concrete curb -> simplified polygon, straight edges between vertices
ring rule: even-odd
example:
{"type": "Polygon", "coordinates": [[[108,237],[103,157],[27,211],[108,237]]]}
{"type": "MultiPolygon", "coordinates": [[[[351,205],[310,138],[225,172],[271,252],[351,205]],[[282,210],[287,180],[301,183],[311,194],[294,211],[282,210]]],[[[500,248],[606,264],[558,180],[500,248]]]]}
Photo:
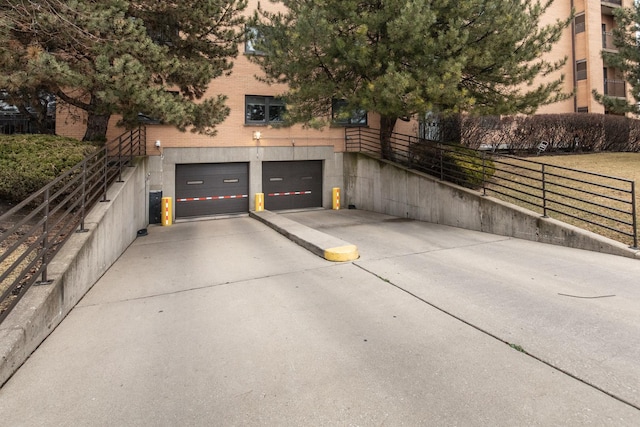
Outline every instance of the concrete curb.
{"type": "Polygon", "coordinates": [[[252,211],[249,216],[260,221],[311,252],[329,261],[338,262],[346,262],[355,260],[359,258],[358,247],[342,240],[316,230],[269,211],[262,211],[258,212],[252,211]]]}

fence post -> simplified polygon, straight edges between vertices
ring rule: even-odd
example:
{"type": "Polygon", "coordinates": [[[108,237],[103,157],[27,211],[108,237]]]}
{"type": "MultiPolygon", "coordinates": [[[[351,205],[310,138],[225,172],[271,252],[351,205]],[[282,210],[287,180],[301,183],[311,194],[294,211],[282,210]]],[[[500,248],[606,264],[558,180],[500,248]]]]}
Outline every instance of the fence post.
{"type": "Polygon", "coordinates": [[[638,238],[637,209],[635,185],[635,181],[631,181],[632,204],[632,213],[633,219],[632,217],[633,227],[633,248],[636,249],[638,248],[638,238]]]}
{"type": "Polygon", "coordinates": [[[106,145],[103,149],[104,156],[103,169],[103,197],[101,201],[102,202],[108,202],[107,195],[108,170],[108,148],[106,145]]]}
{"type": "Polygon", "coordinates": [[[349,142],[349,136],[347,131],[347,127],[345,127],[344,130],[344,137],[345,147],[345,151],[350,151],[349,142]]]}
{"type": "Polygon", "coordinates": [[[546,188],[546,179],[545,168],[545,164],[542,164],[541,172],[542,174],[542,189],[543,213],[543,217],[547,218],[548,217],[547,213],[547,209],[546,188]]]}
{"type": "Polygon", "coordinates": [[[132,130],[129,135],[129,149],[130,157],[128,166],[131,167],[133,167],[134,152],[133,147],[133,140],[134,136],[133,134],[133,130],[132,130]]]}
{"type": "Polygon", "coordinates": [[[438,144],[439,155],[440,169],[440,179],[443,180],[444,180],[444,164],[443,166],[444,161],[444,157],[443,152],[444,150],[441,144],[439,142],[438,144]]]}
{"type": "Polygon", "coordinates": [[[118,138],[118,178],[117,182],[123,182],[122,177],[122,137],[121,134],[118,138]]]}
{"type": "Polygon", "coordinates": [[[83,160],[82,177],[81,205],[81,210],[80,217],[81,215],[80,228],[76,232],[81,233],[79,232],[84,232],[89,231],[85,227],[86,202],[86,187],[87,165],[87,159],[83,160]]]}
{"type": "Polygon", "coordinates": [[[44,194],[44,221],[43,226],[42,257],[42,266],[43,268],[41,278],[39,284],[44,284],[48,283],[47,272],[48,261],[47,260],[47,255],[49,250],[48,227],[49,219],[50,187],[46,186],[44,194]]]}
{"type": "Polygon", "coordinates": [[[486,196],[486,152],[483,151],[481,154],[482,158],[482,182],[483,196],[486,196]]]}
{"type": "Polygon", "coordinates": [[[146,127],[142,126],[139,131],[139,136],[138,143],[140,151],[140,155],[146,155],[146,127]]]}

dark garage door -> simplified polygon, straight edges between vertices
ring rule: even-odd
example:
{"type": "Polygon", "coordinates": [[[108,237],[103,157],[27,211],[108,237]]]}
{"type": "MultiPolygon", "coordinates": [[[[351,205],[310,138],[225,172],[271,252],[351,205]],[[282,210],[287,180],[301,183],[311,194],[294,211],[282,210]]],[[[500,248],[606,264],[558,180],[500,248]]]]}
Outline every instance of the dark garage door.
{"type": "Polygon", "coordinates": [[[176,218],[248,212],[249,208],[248,188],[248,163],[220,163],[216,164],[176,164],[176,199],[175,208],[176,218]]]}
{"type": "Polygon", "coordinates": [[[262,163],[263,173],[263,191],[265,195],[265,209],[270,210],[296,209],[322,206],[322,161],[280,161],[278,162],[266,162],[262,163]]]}

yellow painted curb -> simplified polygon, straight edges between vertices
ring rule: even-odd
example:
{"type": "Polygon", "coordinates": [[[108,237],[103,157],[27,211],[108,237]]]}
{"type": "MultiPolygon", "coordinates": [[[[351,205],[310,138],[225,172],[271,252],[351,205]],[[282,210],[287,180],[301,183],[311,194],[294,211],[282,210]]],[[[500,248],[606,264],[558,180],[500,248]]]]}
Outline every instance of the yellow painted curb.
{"type": "Polygon", "coordinates": [[[358,259],[359,255],[357,247],[354,245],[346,245],[338,247],[326,249],[324,252],[324,258],[329,261],[340,262],[350,261],[358,259]]]}

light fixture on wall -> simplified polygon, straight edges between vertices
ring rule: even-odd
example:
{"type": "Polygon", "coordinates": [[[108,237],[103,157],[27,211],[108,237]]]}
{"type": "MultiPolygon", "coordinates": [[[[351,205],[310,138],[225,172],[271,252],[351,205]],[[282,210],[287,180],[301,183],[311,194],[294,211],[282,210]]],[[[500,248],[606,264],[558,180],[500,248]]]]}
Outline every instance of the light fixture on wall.
{"type": "Polygon", "coordinates": [[[261,132],[259,131],[254,131],[253,134],[253,139],[257,141],[259,141],[261,138],[261,132]]]}

